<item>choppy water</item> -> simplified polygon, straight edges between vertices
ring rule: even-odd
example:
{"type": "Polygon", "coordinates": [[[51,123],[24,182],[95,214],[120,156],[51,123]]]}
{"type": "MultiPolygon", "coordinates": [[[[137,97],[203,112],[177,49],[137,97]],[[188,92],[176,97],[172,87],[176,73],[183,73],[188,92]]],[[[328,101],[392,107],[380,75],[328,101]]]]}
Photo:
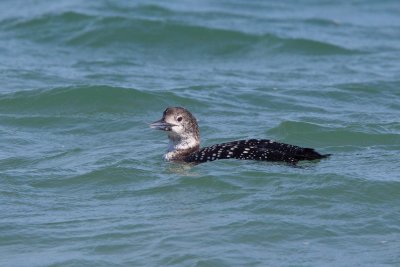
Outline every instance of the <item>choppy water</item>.
{"type": "Polygon", "coordinates": [[[293,1],[289,3],[258,1],[146,1],[20,1],[2,0],[0,8],[0,266],[363,266],[400,266],[400,5],[398,1],[293,1]],[[295,168],[283,164],[237,161],[216,161],[191,168],[161,161],[168,141],[162,133],[149,129],[147,123],[158,119],[165,107],[171,105],[185,106],[199,118],[204,145],[243,138],[268,138],[312,148],[334,155],[329,159],[295,168]]]}

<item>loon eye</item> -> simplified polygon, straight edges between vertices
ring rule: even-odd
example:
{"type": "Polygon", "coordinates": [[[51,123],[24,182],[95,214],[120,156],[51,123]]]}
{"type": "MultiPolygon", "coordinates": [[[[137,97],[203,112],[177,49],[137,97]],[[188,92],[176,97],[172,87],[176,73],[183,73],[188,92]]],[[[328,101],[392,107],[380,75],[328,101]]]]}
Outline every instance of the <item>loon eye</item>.
{"type": "Polygon", "coordinates": [[[177,120],[178,122],[182,121],[182,117],[178,117],[177,120]]]}

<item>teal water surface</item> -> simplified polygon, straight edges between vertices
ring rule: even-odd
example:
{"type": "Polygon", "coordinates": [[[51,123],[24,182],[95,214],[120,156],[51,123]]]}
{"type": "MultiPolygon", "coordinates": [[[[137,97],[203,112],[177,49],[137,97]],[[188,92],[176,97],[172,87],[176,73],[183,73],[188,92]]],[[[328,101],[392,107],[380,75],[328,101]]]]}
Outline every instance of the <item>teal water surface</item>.
{"type": "Polygon", "coordinates": [[[398,1],[316,1],[310,0],[279,2],[265,1],[81,1],[19,1],[3,0],[0,6],[0,266],[400,266],[400,260],[400,6],[398,1]],[[165,107],[176,105],[187,107],[199,120],[203,145],[246,138],[264,138],[313,148],[332,155],[329,159],[302,163],[297,167],[274,163],[229,160],[211,162],[193,167],[163,161],[162,156],[168,145],[164,133],[150,129],[147,124],[160,118],[165,107]]]}

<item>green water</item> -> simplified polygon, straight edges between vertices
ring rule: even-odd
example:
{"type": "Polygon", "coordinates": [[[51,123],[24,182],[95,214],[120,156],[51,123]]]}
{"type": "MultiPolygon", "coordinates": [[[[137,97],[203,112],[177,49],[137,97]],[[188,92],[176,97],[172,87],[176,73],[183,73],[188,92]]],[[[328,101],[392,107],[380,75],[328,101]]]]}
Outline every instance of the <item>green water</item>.
{"type": "Polygon", "coordinates": [[[398,1],[299,1],[295,2],[237,1],[202,2],[164,1],[24,1],[3,0],[0,4],[0,220],[0,266],[400,266],[400,75],[400,6],[398,1]],[[333,154],[329,159],[303,163],[295,168],[284,164],[230,160],[212,162],[192,167],[162,161],[168,138],[161,132],[149,129],[148,123],[159,119],[166,107],[176,105],[187,107],[199,120],[203,145],[248,138],[261,138],[314,148],[323,153],[333,154]]]}

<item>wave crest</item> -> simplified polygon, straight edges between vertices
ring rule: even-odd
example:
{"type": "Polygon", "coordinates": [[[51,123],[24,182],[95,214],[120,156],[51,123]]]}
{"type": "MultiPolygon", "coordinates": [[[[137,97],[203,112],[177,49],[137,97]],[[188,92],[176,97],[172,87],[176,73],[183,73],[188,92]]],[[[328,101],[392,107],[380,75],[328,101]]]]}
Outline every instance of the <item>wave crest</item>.
{"type": "Polygon", "coordinates": [[[235,53],[244,54],[248,52],[266,53],[274,53],[278,52],[308,54],[345,54],[358,53],[356,51],[342,47],[338,45],[312,39],[284,37],[269,33],[257,34],[230,28],[213,27],[180,21],[174,21],[170,19],[172,11],[163,9],[156,6],[144,6],[135,11],[145,13],[160,12],[165,14],[154,19],[147,16],[131,17],[123,13],[116,15],[102,17],[71,11],[58,14],[45,14],[41,16],[25,20],[13,19],[0,22],[0,28],[24,38],[39,42],[52,42],[69,46],[78,46],[102,48],[116,45],[126,45],[137,48],[138,46],[144,49],[161,49],[177,52],[199,50],[216,56],[235,53]]]}

